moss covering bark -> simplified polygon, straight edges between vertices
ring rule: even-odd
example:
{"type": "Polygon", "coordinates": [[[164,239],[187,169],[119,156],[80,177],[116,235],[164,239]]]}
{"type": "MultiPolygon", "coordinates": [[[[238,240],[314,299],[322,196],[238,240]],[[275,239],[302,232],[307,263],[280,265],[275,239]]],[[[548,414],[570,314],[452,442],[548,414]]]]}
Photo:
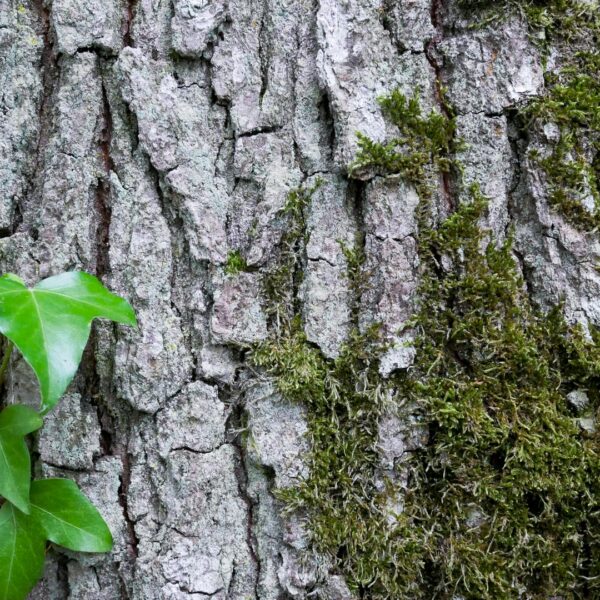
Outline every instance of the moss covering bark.
{"type": "Polygon", "coordinates": [[[508,0],[493,3],[483,0],[463,0],[460,4],[469,9],[469,16],[479,25],[487,24],[491,20],[503,19],[510,15],[519,15],[527,21],[533,41],[546,56],[554,48],[553,67],[545,72],[545,93],[519,109],[523,117],[525,133],[541,132],[545,126],[556,127],[558,131],[557,139],[548,141],[545,145],[549,150],[542,153],[536,149],[530,153],[530,158],[538,164],[544,174],[549,204],[576,227],[586,231],[596,230],[600,224],[600,105],[600,5],[597,0],[508,0]]]}
{"type": "MultiPolygon", "coordinates": [[[[350,176],[400,174],[421,196],[419,246],[422,270],[418,295],[421,308],[409,325],[417,332],[415,365],[384,380],[379,373],[379,359],[386,349],[375,327],[362,332],[356,327],[337,360],[329,359],[308,342],[302,328],[299,307],[280,291],[301,277],[305,209],[312,196],[309,191],[292,194],[285,212],[290,221],[281,262],[268,282],[275,319],[272,338],[255,349],[254,360],[273,376],[282,396],[309,406],[310,474],[299,486],[280,492],[290,510],[302,510],[308,517],[315,547],[336,562],[359,597],[376,599],[461,598],[467,600],[559,597],[567,599],[600,597],[600,440],[597,432],[581,426],[579,409],[568,402],[570,392],[587,393],[586,416],[595,419],[600,403],[600,334],[566,322],[560,307],[543,314],[531,303],[513,257],[511,236],[500,244],[480,225],[488,204],[476,185],[469,188],[469,200],[437,227],[431,209],[432,190],[442,172],[460,174],[460,166],[453,158],[459,146],[452,112],[423,114],[417,96],[408,99],[396,90],[379,103],[399,133],[384,145],[359,135],[359,153],[350,168],[350,176]],[[409,475],[406,490],[395,479],[382,479],[377,435],[382,416],[404,405],[410,407],[428,432],[428,443],[402,467],[409,475]],[[390,500],[403,496],[401,511],[390,512],[390,500]]],[[[547,73],[547,92],[521,111],[528,128],[555,124],[560,134],[547,155],[531,155],[545,174],[550,204],[578,227],[592,231],[600,222],[598,175],[600,112],[598,13],[588,4],[563,0],[504,2],[501,7],[524,14],[538,40],[568,42],[574,50],[554,73],[547,73]],[[595,209],[581,203],[585,194],[594,196],[595,209]]],[[[350,283],[358,301],[365,284],[358,249],[345,249],[350,283]]],[[[485,3],[464,1],[471,7],[485,3]]]]}
{"type": "MultiPolygon", "coordinates": [[[[552,594],[570,598],[594,597],[599,591],[600,448],[597,433],[583,429],[566,395],[575,390],[588,392],[591,413],[597,412],[600,363],[597,334],[566,323],[559,307],[545,315],[531,305],[512,255],[510,237],[500,246],[479,225],[487,204],[475,185],[470,191],[471,200],[435,229],[430,226],[428,193],[423,182],[450,165],[454,123],[436,114],[422,115],[416,99],[409,100],[396,92],[381,104],[399,126],[400,136],[387,146],[361,139],[361,150],[352,168],[401,173],[410,181],[421,183],[422,203],[419,242],[423,268],[419,296],[422,306],[411,325],[418,333],[415,367],[383,380],[377,364],[384,350],[376,326],[363,333],[356,328],[337,359],[327,359],[304,335],[298,307],[282,311],[282,297],[272,297],[278,320],[271,339],[254,350],[254,361],[272,375],[282,396],[309,407],[310,475],[296,487],[279,492],[291,510],[302,510],[308,517],[315,547],[335,560],[353,588],[364,598],[546,598],[552,594]],[[410,458],[408,487],[399,514],[390,513],[390,502],[401,490],[392,480],[382,482],[377,432],[382,414],[408,401],[429,431],[429,443],[410,458]]],[[[281,264],[272,275],[281,284],[281,277],[296,278],[305,237],[303,212],[311,198],[310,191],[293,194],[285,211],[291,221],[281,264]]],[[[361,290],[360,252],[350,255],[349,272],[353,289],[361,290]]],[[[271,290],[283,289],[270,281],[271,290]]]]}

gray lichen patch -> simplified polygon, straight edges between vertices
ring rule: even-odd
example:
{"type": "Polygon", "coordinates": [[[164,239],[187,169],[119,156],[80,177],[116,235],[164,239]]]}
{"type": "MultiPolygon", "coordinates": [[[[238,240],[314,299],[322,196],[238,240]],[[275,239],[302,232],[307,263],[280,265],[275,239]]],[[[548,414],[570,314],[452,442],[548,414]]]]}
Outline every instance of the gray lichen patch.
{"type": "Polygon", "coordinates": [[[101,453],[100,442],[101,432],[97,417],[91,407],[82,405],[80,394],[69,394],[64,397],[56,410],[47,417],[44,428],[40,431],[37,447],[41,459],[46,463],[59,467],[76,470],[93,469],[93,459],[101,453]]]}
{"type": "Polygon", "coordinates": [[[55,0],[51,7],[51,16],[52,24],[57,43],[58,52],[72,55],[83,49],[94,49],[116,55],[121,49],[123,44],[121,31],[125,12],[122,0],[105,0],[101,2],[88,2],[80,0],[55,0]]]}
{"type": "Polygon", "coordinates": [[[242,345],[246,345],[258,342],[264,339],[267,334],[266,316],[262,307],[261,297],[262,289],[259,277],[252,273],[241,273],[234,278],[227,278],[215,294],[215,301],[211,318],[211,333],[216,342],[242,345]]]}
{"type": "Polygon", "coordinates": [[[311,196],[310,201],[306,208],[306,264],[300,294],[303,300],[303,320],[308,339],[319,345],[327,356],[334,357],[338,355],[343,342],[347,339],[351,326],[351,310],[352,300],[347,278],[347,261],[340,247],[354,245],[358,231],[357,224],[353,214],[352,193],[346,181],[340,177],[317,178],[307,181],[305,185],[309,187],[318,182],[318,187],[311,196]]]}
{"type": "Polygon", "coordinates": [[[225,442],[226,424],[230,409],[218,398],[218,389],[207,385],[201,382],[193,382],[188,385],[178,394],[167,402],[155,416],[159,450],[160,455],[166,457],[173,449],[185,448],[194,452],[205,453],[213,451],[225,442]]]}
{"type": "Polygon", "coordinates": [[[199,58],[211,43],[215,43],[218,39],[220,31],[227,21],[228,16],[226,0],[174,0],[174,14],[171,24],[173,32],[173,48],[179,55],[192,58],[199,58]]]}
{"type": "Polygon", "coordinates": [[[361,298],[360,324],[364,328],[375,323],[380,323],[383,339],[391,346],[381,358],[381,371],[386,376],[395,370],[408,368],[414,359],[413,334],[405,329],[415,310],[419,273],[419,261],[416,241],[418,236],[417,211],[420,201],[416,190],[399,177],[375,178],[368,184],[366,192],[365,231],[365,259],[364,270],[368,275],[368,280],[361,298]]]}
{"type": "Polygon", "coordinates": [[[256,463],[272,469],[275,475],[275,485],[279,488],[290,487],[307,476],[307,466],[303,457],[308,450],[306,408],[299,404],[291,403],[280,397],[270,383],[252,387],[245,393],[248,432],[246,439],[246,448],[250,459],[256,463]]]}
{"type": "Polygon", "coordinates": [[[440,51],[448,67],[445,76],[449,101],[458,113],[475,113],[496,114],[518,102],[534,96],[541,91],[543,84],[543,71],[539,52],[527,41],[526,24],[519,20],[511,20],[496,27],[448,38],[440,46],[440,51]]]}

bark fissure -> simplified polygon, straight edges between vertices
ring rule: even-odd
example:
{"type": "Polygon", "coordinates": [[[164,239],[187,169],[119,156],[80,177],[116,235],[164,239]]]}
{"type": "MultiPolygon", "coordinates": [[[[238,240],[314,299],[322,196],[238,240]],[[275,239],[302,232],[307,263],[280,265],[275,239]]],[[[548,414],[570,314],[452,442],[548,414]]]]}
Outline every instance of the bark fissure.
{"type": "MultiPolygon", "coordinates": [[[[445,85],[443,67],[438,54],[438,45],[444,40],[445,34],[444,18],[445,0],[432,0],[431,7],[431,21],[437,34],[425,43],[425,55],[434,73],[435,80],[434,85],[435,100],[441,113],[448,119],[453,117],[447,101],[444,95],[444,89],[445,85]]],[[[441,191],[446,203],[448,210],[451,211],[456,208],[456,202],[452,188],[451,174],[445,170],[440,174],[441,184],[441,191]]]]}
{"type": "Polygon", "coordinates": [[[100,138],[99,142],[101,158],[104,170],[104,174],[98,179],[95,198],[95,207],[97,215],[96,240],[96,275],[101,279],[110,273],[110,228],[111,222],[110,189],[110,176],[114,169],[111,151],[113,124],[110,106],[105,88],[103,83],[102,90],[102,111],[101,116],[103,123],[100,133],[100,138]]]}
{"type": "Polygon", "coordinates": [[[245,442],[241,439],[245,426],[246,416],[244,407],[240,404],[234,403],[231,414],[227,423],[227,432],[226,436],[236,451],[237,459],[234,469],[237,482],[239,495],[246,507],[246,544],[256,567],[256,578],[254,588],[255,597],[259,599],[258,591],[261,578],[261,562],[255,528],[256,520],[255,516],[256,502],[249,491],[247,464],[247,456],[245,442]]]}
{"type": "MultiPolygon", "coordinates": [[[[34,0],[32,4],[36,11],[43,41],[43,47],[40,66],[42,77],[42,94],[39,104],[38,118],[39,122],[39,131],[37,143],[33,156],[33,167],[30,179],[30,186],[25,196],[27,204],[32,203],[34,199],[39,200],[41,189],[46,149],[50,139],[52,124],[52,117],[53,103],[60,75],[59,58],[54,46],[54,41],[51,26],[50,10],[43,0],[34,0]]],[[[16,231],[24,226],[30,229],[30,233],[34,234],[32,223],[24,225],[23,221],[24,213],[29,211],[29,206],[19,207],[16,217],[14,230],[16,231]]]]}

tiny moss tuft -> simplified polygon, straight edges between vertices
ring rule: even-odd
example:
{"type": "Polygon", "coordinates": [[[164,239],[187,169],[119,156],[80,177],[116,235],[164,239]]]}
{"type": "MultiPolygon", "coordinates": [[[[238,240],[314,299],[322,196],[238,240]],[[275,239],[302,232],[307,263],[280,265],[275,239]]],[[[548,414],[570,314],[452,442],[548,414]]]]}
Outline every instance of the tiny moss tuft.
{"type": "Polygon", "coordinates": [[[317,190],[322,186],[324,180],[317,178],[314,184],[309,189],[299,188],[294,189],[289,192],[284,206],[281,211],[281,216],[286,225],[281,241],[281,251],[279,259],[266,275],[264,284],[265,296],[268,300],[267,312],[271,320],[273,327],[277,330],[287,324],[298,311],[295,292],[300,284],[302,276],[302,264],[305,244],[307,240],[305,212],[317,190]]]}
{"type": "Polygon", "coordinates": [[[225,272],[229,275],[236,275],[240,273],[248,270],[248,266],[246,261],[239,250],[235,251],[229,252],[226,263],[225,268],[225,272]]]}

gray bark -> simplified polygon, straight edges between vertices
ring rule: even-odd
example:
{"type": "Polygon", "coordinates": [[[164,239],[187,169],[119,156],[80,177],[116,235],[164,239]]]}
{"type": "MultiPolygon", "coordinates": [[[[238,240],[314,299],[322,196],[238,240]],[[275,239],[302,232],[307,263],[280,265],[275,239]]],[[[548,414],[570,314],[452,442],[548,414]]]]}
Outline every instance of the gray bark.
{"type": "MultiPolygon", "coordinates": [[[[600,274],[593,268],[600,252],[597,240],[575,229],[548,207],[538,176],[525,158],[527,140],[516,138],[510,108],[543,88],[542,60],[517,17],[481,30],[468,30],[448,2],[419,0],[0,0],[0,255],[3,270],[19,273],[30,283],[65,270],[83,269],[96,274],[113,290],[131,300],[139,317],[139,330],[98,324],[78,377],[36,443],[39,474],[74,477],[100,508],[115,535],[115,549],[109,557],[51,553],[44,579],[31,597],[39,600],[214,599],[352,598],[341,575],[311,551],[302,515],[284,517],[272,490],[292,485],[307,471],[302,458],[307,449],[305,407],[284,403],[271,384],[248,364],[247,347],[269,335],[261,279],[278,254],[283,228],[279,213],[290,190],[323,178],[309,210],[305,277],[299,292],[307,335],[328,356],[336,356],[351,326],[351,295],[338,239],[353,243],[357,231],[364,235],[367,269],[375,283],[362,298],[360,323],[381,321],[389,338],[413,314],[419,261],[415,242],[417,193],[395,177],[350,182],[346,168],[356,153],[356,131],[382,140],[389,131],[376,98],[396,87],[410,96],[418,87],[425,107],[441,110],[438,86],[448,85],[448,98],[458,112],[458,132],[468,144],[461,157],[467,181],[479,181],[492,202],[487,225],[502,239],[509,225],[516,226],[516,247],[532,294],[544,305],[565,297],[568,317],[600,323],[600,274]],[[231,278],[224,271],[229,251],[242,250],[250,270],[231,278]]],[[[35,403],[37,391],[25,364],[15,359],[10,384],[11,401],[35,403]]],[[[382,466],[391,464],[406,448],[392,422],[382,424],[382,466]]],[[[400,341],[383,359],[383,372],[409,365],[413,355],[400,341]]],[[[441,214],[448,213],[450,192],[442,181],[435,199],[441,214]]]]}

